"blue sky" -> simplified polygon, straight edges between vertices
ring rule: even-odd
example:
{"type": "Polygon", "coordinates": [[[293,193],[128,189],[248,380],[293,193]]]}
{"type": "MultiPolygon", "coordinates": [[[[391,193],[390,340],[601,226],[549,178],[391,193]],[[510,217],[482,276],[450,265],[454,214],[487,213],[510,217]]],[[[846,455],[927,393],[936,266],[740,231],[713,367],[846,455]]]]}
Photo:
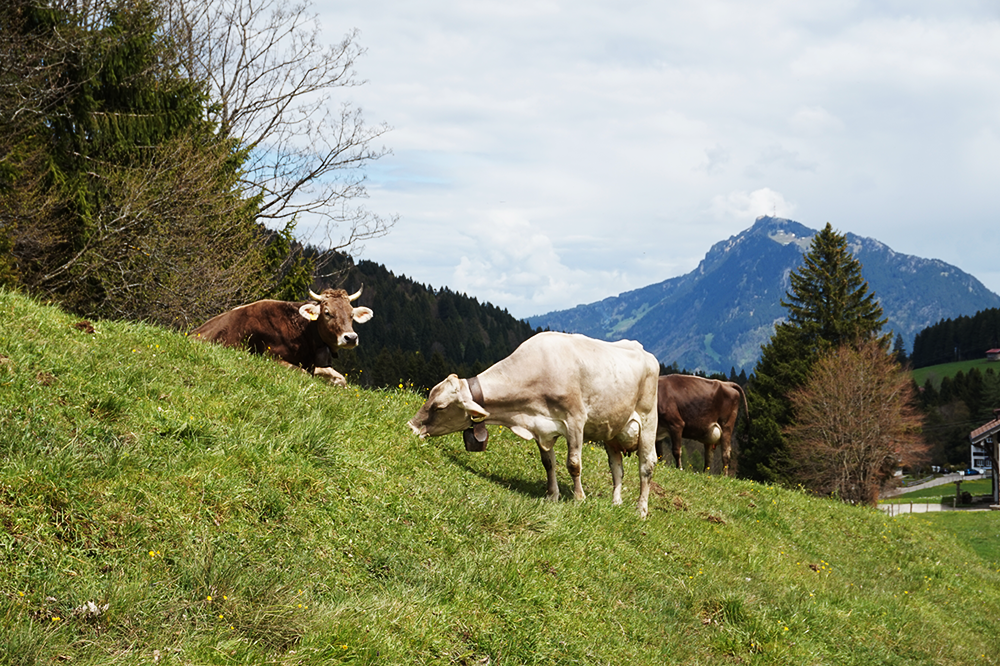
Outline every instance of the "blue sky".
{"type": "Polygon", "coordinates": [[[368,208],[381,215],[400,215],[394,231],[354,253],[428,285],[450,287],[525,317],[594,301],[690,272],[711,246],[747,228],[762,214],[785,216],[817,229],[829,222],[838,230],[876,238],[898,252],[946,260],[1000,293],[1000,242],[994,241],[1000,216],[1000,10],[996,2],[832,2],[676,0],[671,2],[503,0],[497,2],[326,0],[313,5],[332,42],[355,27],[367,52],[356,65],[366,85],[343,91],[371,123],[386,122],[394,128],[383,140],[393,152],[368,169],[368,208]]]}

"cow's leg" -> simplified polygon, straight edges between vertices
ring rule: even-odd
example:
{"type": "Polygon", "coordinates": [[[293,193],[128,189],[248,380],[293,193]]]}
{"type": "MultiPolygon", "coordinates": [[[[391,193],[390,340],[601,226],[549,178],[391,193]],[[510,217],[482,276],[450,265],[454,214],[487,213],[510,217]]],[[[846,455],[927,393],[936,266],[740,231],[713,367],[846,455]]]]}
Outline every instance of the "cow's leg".
{"type": "Polygon", "coordinates": [[[645,519],[648,513],[648,499],[653,472],[657,461],[654,441],[650,441],[644,445],[641,441],[637,454],[639,460],[640,490],[638,504],[638,513],[641,518],[645,519]]]}
{"type": "Polygon", "coordinates": [[[347,382],[345,377],[330,367],[315,367],[313,371],[314,376],[325,380],[335,385],[343,387],[347,387],[347,382]]]}
{"type": "Polygon", "coordinates": [[[721,474],[725,476],[729,476],[729,467],[731,459],[731,432],[728,435],[723,437],[721,445],[722,469],[721,474]]]}
{"type": "Polygon", "coordinates": [[[560,496],[557,480],[556,471],[556,461],[553,441],[547,442],[547,447],[541,442],[537,442],[542,464],[547,476],[547,490],[546,499],[553,501],[557,501],[560,496]]]}
{"type": "Polygon", "coordinates": [[[276,357],[272,357],[281,365],[287,368],[291,369],[308,374],[307,370],[301,366],[290,363],[282,359],[276,357]]]}
{"type": "Polygon", "coordinates": [[[713,459],[714,455],[715,445],[714,443],[705,443],[704,446],[705,465],[704,469],[705,473],[710,473],[713,459]]]}
{"type": "Polygon", "coordinates": [[[582,461],[583,435],[582,430],[568,432],[566,437],[568,450],[567,457],[567,468],[573,481],[574,489],[574,498],[578,501],[582,501],[586,497],[581,483],[582,461]]]}
{"type": "Polygon", "coordinates": [[[672,443],[672,453],[675,461],[675,465],[678,470],[682,470],[682,429],[671,429],[670,436],[672,443]]]}
{"type": "Polygon", "coordinates": [[[623,475],[623,458],[621,450],[606,444],[606,448],[609,466],[611,472],[613,485],[613,505],[620,505],[622,501],[621,498],[621,491],[623,475]]]}

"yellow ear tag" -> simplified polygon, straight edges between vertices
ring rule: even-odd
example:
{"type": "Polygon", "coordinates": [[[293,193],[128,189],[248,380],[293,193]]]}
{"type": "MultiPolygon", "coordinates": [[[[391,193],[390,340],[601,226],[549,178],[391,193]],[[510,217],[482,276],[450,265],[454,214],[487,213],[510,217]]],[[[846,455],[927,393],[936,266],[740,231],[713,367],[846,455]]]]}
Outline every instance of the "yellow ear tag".
{"type": "Polygon", "coordinates": [[[320,311],[319,306],[307,303],[299,308],[299,314],[308,320],[315,321],[319,318],[320,311]]]}

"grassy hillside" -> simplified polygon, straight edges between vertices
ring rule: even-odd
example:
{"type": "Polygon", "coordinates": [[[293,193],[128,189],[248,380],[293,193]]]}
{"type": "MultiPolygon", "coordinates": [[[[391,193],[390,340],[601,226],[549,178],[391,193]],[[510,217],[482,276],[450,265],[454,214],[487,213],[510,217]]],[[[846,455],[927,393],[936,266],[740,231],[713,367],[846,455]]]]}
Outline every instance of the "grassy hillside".
{"type": "MultiPolygon", "coordinates": [[[[926,520],[898,518],[757,484],[660,468],[647,521],[635,517],[636,469],[634,458],[626,462],[626,507],[612,507],[605,453],[590,447],[584,452],[586,502],[544,502],[543,472],[534,445],[495,429],[486,453],[466,454],[459,435],[421,442],[405,426],[421,399],[405,388],[388,391],[338,390],[271,363],[146,326],[95,321],[93,334],[75,327],[78,319],[15,295],[0,292],[0,663],[7,664],[750,664],[996,664],[1000,619],[1000,563],[926,520]]],[[[993,534],[1000,532],[1000,515],[978,514],[993,534]]],[[[568,474],[560,469],[564,496],[571,496],[568,474]]]]}
{"type": "Polygon", "coordinates": [[[1000,370],[1000,363],[988,361],[984,359],[975,359],[948,363],[916,369],[910,372],[918,386],[923,386],[929,378],[937,389],[941,384],[941,380],[946,377],[951,378],[960,372],[967,373],[973,368],[977,368],[983,373],[990,367],[995,371],[1000,370]]]}

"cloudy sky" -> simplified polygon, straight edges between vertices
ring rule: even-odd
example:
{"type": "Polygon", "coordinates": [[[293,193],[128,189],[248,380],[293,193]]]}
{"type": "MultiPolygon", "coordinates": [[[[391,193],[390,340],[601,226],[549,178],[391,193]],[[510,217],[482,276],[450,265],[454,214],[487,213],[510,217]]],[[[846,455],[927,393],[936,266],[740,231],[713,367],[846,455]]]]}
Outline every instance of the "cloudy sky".
{"type": "Polygon", "coordinates": [[[799,0],[632,2],[628,0],[352,1],[320,0],[314,5],[332,42],[356,27],[366,54],[356,65],[365,86],[346,91],[370,123],[387,122],[393,129],[384,140],[393,153],[368,168],[368,208],[381,215],[400,215],[393,232],[355,253],[423,283],[467,293],[524,317],[592,302],[691,271],[713,244],[750,227],[758,215],[777,214],[818,229],[828,221],[838,230],[876,238],[899,252],[948,261],[1000,293],[1000,5],[993,0],[887,1],[799,0]]]}

